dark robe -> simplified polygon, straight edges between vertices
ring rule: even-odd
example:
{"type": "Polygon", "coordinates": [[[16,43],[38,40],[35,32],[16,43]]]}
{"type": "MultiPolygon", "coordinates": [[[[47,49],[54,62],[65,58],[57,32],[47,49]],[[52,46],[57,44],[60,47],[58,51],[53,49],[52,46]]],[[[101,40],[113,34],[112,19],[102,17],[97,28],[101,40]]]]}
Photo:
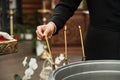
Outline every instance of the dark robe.
{"type": "MultiPolygon", "coordinates": [[[[90,14],[90,23],[85,40],[85,49],[86,59],[89,60],[107,59],[120,59],[120,0],[87,0],[88,9],[90,14]]],[[[56,24],[57,28],[56,33],[63,27],[68,19],[72,16],[79,5],[81,1],[82,0],[60,0],[59,4],[57,4],[52,15],[50,19],[50,21],[52,21],[56,24]]]]}

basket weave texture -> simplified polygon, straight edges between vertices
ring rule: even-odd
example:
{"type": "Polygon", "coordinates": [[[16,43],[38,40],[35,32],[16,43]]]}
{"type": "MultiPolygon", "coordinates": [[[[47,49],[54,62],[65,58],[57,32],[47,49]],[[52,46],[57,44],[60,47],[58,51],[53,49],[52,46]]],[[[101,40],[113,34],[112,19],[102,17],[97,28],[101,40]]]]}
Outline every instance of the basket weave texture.
{"type": "Polygon", "coordinates": [[[7,54],[16,53],[18,51],[17,48],[17,40],[12,40],[10,41],[6,41],[0,42],[0,54],[4,54],[2,55],[7,54]]]}

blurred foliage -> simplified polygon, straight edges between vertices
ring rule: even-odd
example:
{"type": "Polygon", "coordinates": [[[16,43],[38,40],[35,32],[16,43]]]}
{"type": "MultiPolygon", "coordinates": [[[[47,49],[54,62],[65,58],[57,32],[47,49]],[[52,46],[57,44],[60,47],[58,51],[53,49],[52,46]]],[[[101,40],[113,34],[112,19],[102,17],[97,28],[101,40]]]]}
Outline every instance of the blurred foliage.
{"type": "Polygon", "coordinates": [[[23,24],[15,23],[13,29],[14,33],[18,34],[17,33],[19,34],[20,33],[25,33],[30,32],[31,33],[35,32],[35,27],[28,24],[23,24]]]}
{"type": "Polygon", "coordinates": [[[22,80],[21,77],[17,74],[14,75],[14,80],[22,80]]]}

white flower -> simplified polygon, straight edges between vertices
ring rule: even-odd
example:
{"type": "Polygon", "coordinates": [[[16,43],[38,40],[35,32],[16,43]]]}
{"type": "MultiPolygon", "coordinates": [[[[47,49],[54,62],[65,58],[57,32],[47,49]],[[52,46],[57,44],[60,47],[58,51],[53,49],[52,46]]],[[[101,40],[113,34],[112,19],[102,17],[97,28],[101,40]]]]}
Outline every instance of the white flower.
{"type": "Polygon", "coordinates": [[[65,59],[63,58],[65,58],[63,54],[62,55],[61,53],[59,58],[61,61],[65,59]]]}
{"type": "Polygon", "coordinates": [[[24,67],[26,66],[27,62],[27,57],[25,57],[22,63],[24,67]]]}
{"type": "Polygon", "coordinates": [[[61,61],[58,56],[57,58],[56,56],[55,60],[55,64],[60,64],[61,61]]]}
{"type": "Polygon", "coordinates": [[[31,76],[29,75],[24,75],[22,79],[23,80],[27,80],[31,79],[31,76]]]}
{"type": "Polygon", "coordinates": [[[32,68],[34,70],[36,70],[38,68],[38,64],[35,63],[31,66],[29,67],[32,68]]]}
{"type": "Polygon", "coordinates": [[[34,74],[34,70],[37,69],[38,65],[36,59],[35,58],[31,58],[28,65],[27,61],[27,57],[25,57],[23,63],[22,61],[23,66],[29,65],[26,67],[29,67],[25,70],[25,74],[22,79],[23,80],[30,80],[32,75],[34,74]]]}
{"type": "Polygon", "coordinates": [[[30,76],[34,74],[34,73],[33,69],[29,68],[25,70],[25,75],[30,76]]]}
{"type": "Polygon", "coordinates": [[[33,69],[34,70],[35,70],[39,67],[38,66],[37,62],[35,58],[31,58],[29,63],[29,67],[33,69]]]}

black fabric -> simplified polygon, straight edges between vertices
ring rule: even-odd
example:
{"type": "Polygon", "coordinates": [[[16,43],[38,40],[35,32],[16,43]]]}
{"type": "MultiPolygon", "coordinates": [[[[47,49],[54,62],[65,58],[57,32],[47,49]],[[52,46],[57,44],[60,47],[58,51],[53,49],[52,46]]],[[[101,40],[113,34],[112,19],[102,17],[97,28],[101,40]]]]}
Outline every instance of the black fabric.
{"type": "Polygon", "coordinates": [[[60,0],[60,3],[56,5],[55,10],[54,8],[54,12],[51,17],[49,21],[52,21],[56,24],[57,28],[56,33],[54,34],[58,33],[58,32],[64,25],[69,18],[73,15],[75,10],[76,10],[79,5],[81,1],[82,0],[60,0]]]}
{"type": "MultiPolygon", "coordinates": [[[[90,25],[95,25],[93,26],[98,27],[102,29],[105,29],[113,31],[120,31],[120,0],[87,0],[88,7],[90,14],[90,25]]],[[[52,21],[56,24],[57,28],[56,34],[59,30],[60,29],[61,29],[69,18],[74,14],[74,12],[77,8],[82,0],[60,0],[60,3],[56,6],[53,14],[50,19],[50,21],[52,21]]]]}
{"type": "MultiPolygon", "coordinates": [[[[120,59],[120,0],[87,0],[87,3],[90,15],[90,24],[86,38],[85,43],[85,52],[87,59],[88,60],[93,59],[91,60],[100,59],[120,59]]],[[[60,0],[60,3],[56,6],[53,14],[50,19],[50,21],[52,21],[56,24],[57,28],[56,34],[60,29],[61,29],[69,18],[73,15],[75,10],[76,10],[79,5],[81,1],[82,0],[60,0]]]]}
{"type": "Polygon", "coordinates": [[[114,31],[120,31],[120,0],[87,0],[87,2],[90,14],[90,25],[94,25],[94,27],[97,27],[103,29],[114,31]]]}
{"type": "Polygon", "coordinates": [[[98,29],[93,27],[89,27],[86,37],[85,42],[85,47],[86,59],[89,60],[104,59],[120,59],[120,32],[115,32],[103,29],[98,29]]]}

